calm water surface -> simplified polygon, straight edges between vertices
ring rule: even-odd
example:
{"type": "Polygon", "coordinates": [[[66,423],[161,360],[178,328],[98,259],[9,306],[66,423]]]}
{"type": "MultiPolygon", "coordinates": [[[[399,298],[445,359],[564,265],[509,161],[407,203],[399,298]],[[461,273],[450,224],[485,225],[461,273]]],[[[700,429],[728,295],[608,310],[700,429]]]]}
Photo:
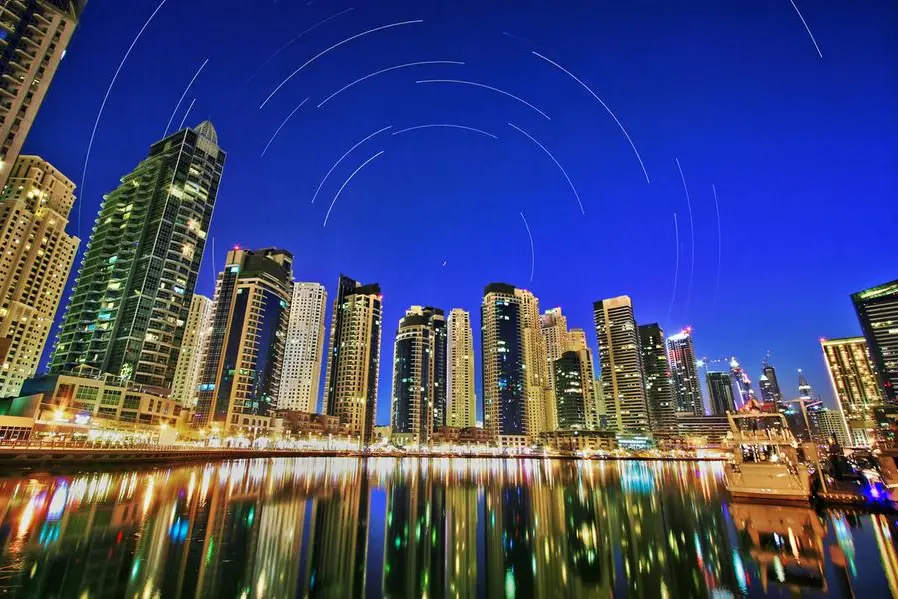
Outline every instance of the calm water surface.
{"type": "Polygon", "coordinates": [[[647,597],[898,597],[898,518],[732,503],[726,498],[719,464],[626,462],[618,463],[506,460],[302,459],[225,462],[148,470],[64,476],[0,477],[0,594],[34,598],[303,597],[647,597]]]}

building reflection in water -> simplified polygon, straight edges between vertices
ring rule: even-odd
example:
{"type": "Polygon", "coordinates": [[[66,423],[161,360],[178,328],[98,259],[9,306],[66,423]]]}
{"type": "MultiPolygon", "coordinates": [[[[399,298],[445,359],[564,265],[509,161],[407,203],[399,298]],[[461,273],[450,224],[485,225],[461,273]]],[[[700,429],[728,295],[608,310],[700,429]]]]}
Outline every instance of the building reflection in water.
{"type": "Polygon", "coordinates": [[[821,515],[807,508],[727,504],[719,466],[683,463],[439,459],[433,461],[382,459],[283,459],[228,462],[148,471],[0,479],[0,591],[20,597],[394,597],[724,597],[806,593],[881,596],[898,595],[898,524],[893,517],[834,513],[821,515]]]}

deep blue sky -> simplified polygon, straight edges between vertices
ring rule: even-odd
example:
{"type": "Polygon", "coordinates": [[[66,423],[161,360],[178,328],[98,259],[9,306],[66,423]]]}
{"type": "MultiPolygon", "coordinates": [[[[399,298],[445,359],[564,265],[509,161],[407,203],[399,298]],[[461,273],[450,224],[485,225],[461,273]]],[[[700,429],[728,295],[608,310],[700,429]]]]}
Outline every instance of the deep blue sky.
{"type": "MultiPolygon", "coordinates": [[[[532,289],[545,309],[561,304],[572,326],[585,327],[594,344],[592,301],[625,293],[633,297],[639,323],[660,322],[670,332],[692,324],[699,356],[738,356],[755,379],[768,349],[788,393],[796,393],[795,369],[804,367],[817,391],[831,397],[817,338],[856,335],[859,330],[848,295],[897,276],[894,232],[898,219],[898,5],[888,0],[860,2],[797,1],[824,55],[821,59],[789,0],[667,2],[643,0],[572,2],[439,2],[167,0],[125,62],[99,123],[84,187],[79,189],[82,236],[88,235],[101,200],[161,136],[182,90],[206,58],[210,59],[176,117],[196,98],[188,123],[211,117],[229,156],[212,226],[218,269],[229,246],[283,246],[295,253],[297,279],[324,282],[332,294],[339,272],[383,287],[385,312],[378,421],[389,420],[393,333],[400,317],[412,303],[466,308],[477,328],[482,287],[497,280],[532,289]],[[311,195],[335,160],[357,141],[387,124],[397,129],[429,123],[451,123],[489,130],[498,140],[461,130],[431,129],[376,137],[355,151],[334,173],[313,206],[311,195]],[[598,102],[566,75],[529,53],[538,50],[578,75],[614,110],[632,137],[652,179],[649,185],[625,137],[598,102]],[[293,70],[326,47],[370,28],[415,18],[425,22],[386,30],[350,42],[309,65],[260,110],[261,101],[293,70]],[[320,100],[357,77],[397,64],[430,60],[464,61],[465,65],[428,65],[390,72],[366,81],[317,109],[320,100]],[[489,90],[449,84],[415,84],[416,79],[462,79],[506,89],[542,109],[551,119],[489,90]],[[585,217],[561,172],[537,146],[506,124],[511,120],[551,149],[575,183],[585,207],[585,217]],[[674,158],[681,162],[691,195],[695,230],[694,282],[689,293],[691,239],[687,203],[674,158]],[[347,185],[324,228],[326,209],[347,176],[380,149],[386,151],[347,185]],[[310,32],[261,68],[274,51],[312,24],[348,8],[355,8],[310,32]],[[723,241],[719,293],[715,293],[718,260],[717,227],[711,184],[717,188],[723,241]],[[286,116],[306,97],[311,98],[285,126],[263,159],[260,152],[286,116]],[[677,257],[673,213],[679,219],[680,265],[675,304],[668,320],[677,257]],[[530,282],[530,243],[519,213],[527,215],[535,245],[535,277],[530,282]]],[[[158,4],[155,0],[91,1],[27,142],[26,151],[44,156],[79,184],[90,134],[111,78],[137,32],[158,4]]],[[[211,295],[214,280],[211,249],[208,245],[198,291],[211,295]]]]}

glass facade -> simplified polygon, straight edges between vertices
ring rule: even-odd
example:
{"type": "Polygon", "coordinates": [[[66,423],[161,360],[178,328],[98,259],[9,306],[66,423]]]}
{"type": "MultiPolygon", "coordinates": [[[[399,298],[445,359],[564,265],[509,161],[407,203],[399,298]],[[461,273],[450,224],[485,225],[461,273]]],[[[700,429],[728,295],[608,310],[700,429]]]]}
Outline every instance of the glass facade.
{"type": "Polygon", "coordinates": [[[520,306],[505,299],[497,299],[495,303],[497,338],[498,395],[499,435],[523,435],[527,433],[525,421],[525,401],[522,341],[521,337],[520,306]]]}

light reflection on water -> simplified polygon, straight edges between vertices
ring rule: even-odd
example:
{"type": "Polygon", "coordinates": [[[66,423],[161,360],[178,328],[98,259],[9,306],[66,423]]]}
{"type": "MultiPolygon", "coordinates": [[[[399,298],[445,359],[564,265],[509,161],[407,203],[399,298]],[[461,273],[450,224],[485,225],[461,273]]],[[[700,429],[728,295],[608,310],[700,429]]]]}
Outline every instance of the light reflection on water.
{"type": "Polygon", "coordinates": [[[141,471],[0,479],[0,592],[20,597],[395,597],[619,597],[860,596],[879,597],[898,594],[898,520],[895,516],[816,513],[809,509],[728,503],[722,487],[722,467],[716,464],[463,459],[319,459],[302,458],[227,462],[141,471]]]}

